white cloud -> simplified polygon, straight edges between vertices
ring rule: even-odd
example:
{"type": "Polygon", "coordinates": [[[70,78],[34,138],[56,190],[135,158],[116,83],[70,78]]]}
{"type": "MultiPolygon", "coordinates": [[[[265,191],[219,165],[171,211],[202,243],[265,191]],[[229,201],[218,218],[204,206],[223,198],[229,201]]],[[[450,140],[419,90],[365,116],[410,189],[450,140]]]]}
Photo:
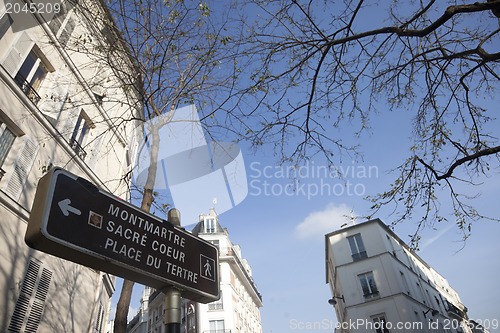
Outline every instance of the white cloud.
{"type": "Polygon", "coordinates": [[[357,216],[350,207],[345,204],[329,204],[323,210],[310,213],[300,224],[296,226],[295,231],[296,236],[301,239],[322,237],[327,233],[337,230],[345,223],[351,223],[351,216],[357,216]]]}

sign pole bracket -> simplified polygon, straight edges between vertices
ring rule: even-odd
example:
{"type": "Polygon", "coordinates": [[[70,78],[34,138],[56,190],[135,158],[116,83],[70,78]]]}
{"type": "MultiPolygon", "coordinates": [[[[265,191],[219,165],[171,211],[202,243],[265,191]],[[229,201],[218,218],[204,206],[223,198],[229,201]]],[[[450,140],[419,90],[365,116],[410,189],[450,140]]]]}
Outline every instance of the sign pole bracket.
{"type": "Polygon", "coordinates": [[[166,333],[181,333],[181,294],[179,290],[173,287],[166,289],[165,304],[165,317],[166,333]]]}

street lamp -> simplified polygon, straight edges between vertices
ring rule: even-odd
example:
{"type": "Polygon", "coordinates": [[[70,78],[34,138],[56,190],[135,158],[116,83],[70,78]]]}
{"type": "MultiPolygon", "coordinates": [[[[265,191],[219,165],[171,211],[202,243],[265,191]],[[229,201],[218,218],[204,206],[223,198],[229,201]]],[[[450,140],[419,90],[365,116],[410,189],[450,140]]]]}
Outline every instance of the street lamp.
{"type": "Polygon", "coordinates": [[[343,295],[341,296],[332,296],[332,298],[328,300],[328,303],[333,306],[337,304],[337,300],[336,302],[335,298],[341,299],[345,302],[344,296],[343,295]]]}
{"type": "Polygon", "coordinates": [[[181,221],[180,223],[181,217],[181,215],[179,210],[175,208],[173,208],[168,211],[168,216],[167,220],[172,224],[177,226],[181,226],[181,221]]]}
{"type": "Polygon", "coordinates": [[[432,310],[431,315],[434,317],[439,314],[439,311],[431,308],[428,309],[428,310],[424,312],[423,310],[424,319],[425,318],[427,318],[426,315],[428,313],[432,310]]]}

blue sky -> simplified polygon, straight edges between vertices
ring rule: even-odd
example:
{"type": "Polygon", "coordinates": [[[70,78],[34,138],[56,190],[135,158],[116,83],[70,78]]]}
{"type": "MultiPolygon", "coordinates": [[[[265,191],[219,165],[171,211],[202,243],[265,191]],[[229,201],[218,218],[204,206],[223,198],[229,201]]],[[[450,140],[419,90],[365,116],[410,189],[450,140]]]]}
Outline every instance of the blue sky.
{"type": "MultiPolygon", "coordinates": [[[[335,319],[333,308],[326,302],[330,297],[328,287],[325,283],[324,250],[324,234],[339,228],[342,223],[349,222],[343,217],[353,211],[354,216],[366,214],[370,205],[360,196],[346,194],[338,196],[318,195],[308,198],[304,196],[248,196],[244,202],[230,211],[220,216],[221,223],[228,227],[232,241],[241,245],[243,254],[252,264],[255,280],[262,293],[264,300],[262,311],[264,332],[291,332],[298,322],[321,322],[335,319]]],[[[438,226],[438,230],[425,230],[419,255],[449,281],[452,287],[456,289],[465,305],[469,308],[469,317],[480,321],[500,319],[499,299],[500,290],[496,287],[500,264],[494,257],[496,253],[500,253],[500,243],[496,241],[500,227],[500,223],[484,221],[474,225],[472,235],[463,248],[460,234],[454,225],[438,226]]],[[[348,161],[344,164],[367,168],[375,166],[379,169],[377,177],[362,179],[348,179],[354,184],[361,184],[366,190],[366,195],[381,191],[393,179],[388,172],[403,155],[406,149],[409,128],[402,125],[396,114],[386,114],[379,121],[385,125],[364,140],[365,159],[362,163],[348,161]]],[[[493,178],[480,188],[483,196],[475,202],[483,213],[497,216],[495,208],[498,196],[499,181],[493,178]]],[[[415,226],[409,222],[396,227],[396,233],[404,240],[408,241],[407,235],[413,233],[415,226]]],[[[389,214],[382,213],[376,216],[388,223],[392,221],[389,214]]],[[[264,161],[267,157],[247,156],[248,161],[264,161]]],[[[268,161],[273,166],[271,157],[268,161]]]]}
{"type": "MultiPolygon", "coordinates": [[[[411,140],[414,110],[385,111],[381,109],[371,120],[371,128],[357,138],[350,135],[356,128],[342,127],[347,143],[359,144],[364,158],[355,159],[343,155],[342,166],[346,172],[344,181],[338,178],[310,174],[302,178],[299,186],[302,190],[292,195],[289,187],[291,180],[280,176],[280,169],[272,145],[264,145],[256,152],[245,144],[241,144],[249,188],[247,197],[239,204],[219,216],[220,223],[228,229],[231,240],[241,246],[243,257],[247,259],[252,267],[255,281],[263,297],[264,306],[261,310],[263,333],[308,332],[299,328],[308,324],[321,323],[325,332],[331,332],[336,321],[334,309],[326,302],[331,296],[325,280],[324,234],[336,230],[344,223],[352,223],[345,215],[355,217],[368,214],[371,203],[363,199],[368,195],[374,195],[388,189],[388,185],[397,177],[389,171],[404,161],[412,144],[411,140]],[[322,190],[316,191],[323,184],[322,190]]],[[[423,231],[419,255],[448,280],[468,309],[469,318],[482,322],[500,320],[498,277],[500,273],[500,262],[497,257],[500,252],[500,222],[480,221],[472,226],[472,235],[464,245],[460,232],[453,223],[444,223],[423,231]]],[[[482,214],[498,218],[498,202],[500,183],[497,167],[492,169],[490,178],[484,177],[478,186],[465,191],[469,194],[482,194],[472,202],[482,214]]],[[[195,223],[198,213],[207,213],[211,206],[196,206],[190,211],[181,211],[184,225],[195,223]]],[[[416,226],[409,221],[396,226],[395,231],[403,240],[408,241],[416,226]]],[[[142,288],[136,285],[130,313],[132,317],[138,309],[142,288]]],[[[375,216],[387,223],[394,221],[390,209],[383,209],[375,216]]],[[[447,193],[441,193],[441,213],[451,212],[447,193]]],[[[324,166],[320,160],[311,159],[308,170],[324,166]]],[[[496,100],[489,104],[491,110],[497,109],[500,101],[496,100]]],[[[119,295],[120,285],[118,284],[114,304],[119,295]]],[[[499,328],[490,332],[500,332],[499,328]]]]}
{"type": "MultiPolygon", "coordinates": [[[[336,194],[320,193],[301,193],[290,195],[280,192],[291,180],[280,178],[281,167],[277,165],[271,148],[252,153],[242,145],[248,181],[257,180],[242,203],[219,216],[220,223],[228,229],[231,240],[242,247],[242,254],[251,264],[255,281],[263,297],[264,306],[261,310],[263,329],[264,333],[300,331],[299,327],[320,322],[327,332],[336,321],[334,310],[327,302],[330,297],[329,288],[325,282],[324,251],[324,234],[337,229],[344,223],[351,223],[346,217],[367,214],[371,204],[363,199],[367,195],[374,194],[384,189],[395,178],[389,171],[402,159],[410,144],[409,137],[411,122],[407,114],[387,113],[380,115],[373,125],[374,130],[363,138],[364,161],[344,160],[344,170],[357,170],[356,174],[348,171],[345,180],[351,182],[357,190],[350,193],[347,188],[342,192],[342,181],[334,178],[316,177],[311,174],[301,179],[307,184],[335,184],[336,194]],[[255,188],[263,184],[264,179],[274,186],[274,193],[258,192],[255,188]],[[372,170],[363,174],[359,170],[372,170]]],[[[500,222],[480,221],[473,226],[472,235],[464,246],[456,226],[450,223],[424,231],[419,255],[448,280],[469,310],[469,317],[481,321],[500,319],[498,277],[500,273],[500,263],[496,257],[500,250],[500,244],[497,240],[500,230],[500,222]]],[[[486,215],[497,216],[496,206],[500,181],[492,176],[474,191],[481,191],[481,197],[475,200],[475,205],[486,215]]],[[[416,227],[410,221],[396,227],[395,231],[405,242],[416,227]]],[[[208,207],[195,207],[192,212],[182,212],[184,225],[190,225],[197,214],[209,211],[208,207]]],[[[134,315],[138,308],[142,288],[136,285],[130,316],[134,315]]],[[[387,223],[392,221],[388,211],[383,211],[376,216],[387,223]]],[[[309,169],[322,166],[312,161],[309,169]]],[[[447,201],[443,200],[442,210],[447,209],[447,201]]]]}

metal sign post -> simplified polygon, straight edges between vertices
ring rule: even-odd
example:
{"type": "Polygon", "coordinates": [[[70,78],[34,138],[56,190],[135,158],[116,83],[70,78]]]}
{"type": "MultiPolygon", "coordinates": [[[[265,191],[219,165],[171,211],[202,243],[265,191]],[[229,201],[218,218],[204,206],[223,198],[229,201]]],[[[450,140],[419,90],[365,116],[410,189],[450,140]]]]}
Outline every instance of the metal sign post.
{"type": "MultiPolygon", "coordinates": [[[[165,317],[166,333],[181,333],[181,294],[179,290],[173,287],[169,287],[165,292],[165,317]]],[[[180,227],[180,212],[176,209],[171,209],[168,214],[168,220],[173,224],[180,227]]]]}

